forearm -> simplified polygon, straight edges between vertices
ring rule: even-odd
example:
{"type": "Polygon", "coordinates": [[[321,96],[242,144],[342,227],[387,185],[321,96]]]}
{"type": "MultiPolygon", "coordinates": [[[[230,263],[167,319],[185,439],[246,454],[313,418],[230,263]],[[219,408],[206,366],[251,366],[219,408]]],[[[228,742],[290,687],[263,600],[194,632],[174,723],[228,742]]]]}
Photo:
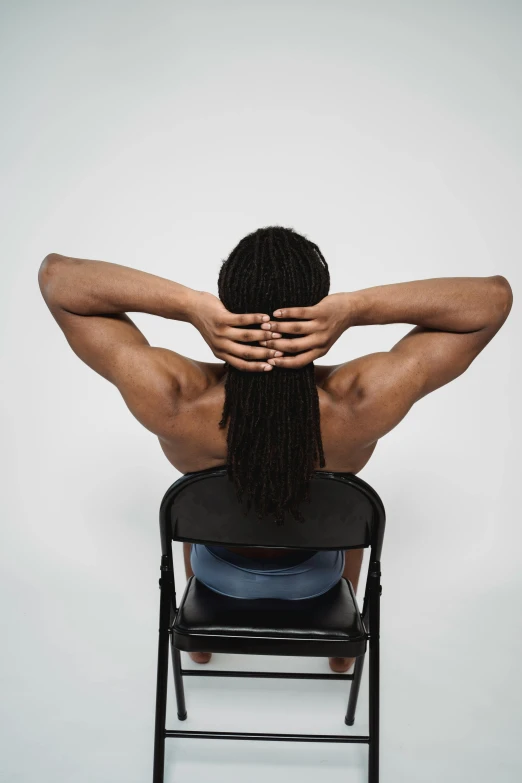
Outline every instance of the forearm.
{"type": "Polygon", "coordinates": [[[55,254],[51,254],[44,259],[39,272],[39,282],[45,299],[59,305],[67,311],[81,315],[111,314],[129,312],[142,312],[187,322],[194,307],[194,300],[199,292],[170,280],[135,269],[107,262],[72,258],[55,254]]]}
{"type": "Polygon", "coordinates": [[[351,311],[350,324],[355,326],[376,324],[407,323],[442,331],[461,332],[472,332],[483,328],[497,319],[501,319],[509,308],[511,289],[506,279],[501,276],[486,277],[457,277],[428,279],[373,287],[352,293],[349,307],[351,311]]]}

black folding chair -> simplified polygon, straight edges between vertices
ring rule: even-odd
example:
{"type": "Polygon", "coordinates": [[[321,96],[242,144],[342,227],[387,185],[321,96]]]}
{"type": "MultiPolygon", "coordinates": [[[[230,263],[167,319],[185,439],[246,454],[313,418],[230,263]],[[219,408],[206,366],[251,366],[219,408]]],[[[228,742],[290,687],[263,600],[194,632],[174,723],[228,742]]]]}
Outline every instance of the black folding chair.
{"type": "Polygon", "coordinates": [[[183,475],[167,491],[160,506],[161,558],[159,635],[153,783],[163,783],[165,743],[167,737],[367,743],[369,747],[368,766],[368,783],[379,783],[379,645],[381,577],[380,562],[385,525],[385,511],[381,499],[368,484],[353,474],[316,471],[311,481],[310,501],[300,504],[305,522],[298,522],[288,514],[284,525],[278,527],[272,517],[258,519],[253,510],[245,516],[224,466],[183,475]],[[178,719],[187,719],[182,676],[256,677],[351,680],[345,725],[353,725],[367,645],[369,639],[369,735],[330,735],[166,730],[169,635],[171,648],[178,719]],[[317,597],[298,601],[275,599],[237,599],[223,596],[208,588],[193,576],[189,578],[178,608],[176,602],[171,540],[216,545],[319,550],[371,548],[362,614],[359,609],[351,582],[343,578],[327,592],[317,597]],[[328,657],[356,657],[353,674],[218,671],[181,668],[180,650],[250,654],[328,657]]]}

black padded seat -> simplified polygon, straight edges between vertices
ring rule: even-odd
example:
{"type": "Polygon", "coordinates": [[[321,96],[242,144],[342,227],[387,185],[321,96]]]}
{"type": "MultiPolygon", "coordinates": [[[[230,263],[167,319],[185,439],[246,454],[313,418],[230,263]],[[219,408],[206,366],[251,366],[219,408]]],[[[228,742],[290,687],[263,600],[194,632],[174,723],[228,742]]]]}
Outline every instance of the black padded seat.
{"type": "Polygon", "coordinates": [[[357,604],[351,583],[343,578],[327,592],[317,597],[300,600],[266,599],[240,599],[224,596],[212,590],[192,576],[188,582],[172,627],[175,647],[188,652],[198,651],[252,654],[340,657],[356,657],[366,653],[367,635],[357,604]]]}

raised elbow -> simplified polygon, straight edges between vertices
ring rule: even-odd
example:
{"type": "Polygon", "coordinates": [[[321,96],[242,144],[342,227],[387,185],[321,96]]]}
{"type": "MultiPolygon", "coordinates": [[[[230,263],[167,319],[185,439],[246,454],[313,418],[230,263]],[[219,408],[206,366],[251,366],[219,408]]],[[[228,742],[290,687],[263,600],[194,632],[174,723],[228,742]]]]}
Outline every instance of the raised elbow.
{"type": "Polygon", "coordinates": [[[52,282],[55,278],[63,264],[65,257],[55,253],[49,253],[43,260],[39,268],[38,275],[38,280],[42,294],[46,297],[52,282]]]}
{"type": "Polygon", "coordinates": [[[502,323],[508,316],[512,306],[513,300],[513,294],[511,286],[507,279],[501,275],[494,275],[491,279],[494,284],[495,290],[494,300],[497,314],[502,323]]]}

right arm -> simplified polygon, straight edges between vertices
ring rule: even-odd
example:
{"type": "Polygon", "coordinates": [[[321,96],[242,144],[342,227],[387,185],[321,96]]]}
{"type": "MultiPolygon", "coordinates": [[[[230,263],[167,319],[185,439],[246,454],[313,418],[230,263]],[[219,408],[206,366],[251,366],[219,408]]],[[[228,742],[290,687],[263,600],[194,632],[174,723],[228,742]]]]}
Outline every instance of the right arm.
{"type": "Polygon", "coordinates": [[[356,292],[354,311],[351,320],[352,325],[408,323],[417,325],[386,354],[389,370],[397,363],[407,365],[409,372],[415,376],[417,388],[414,401],[455,379],[464,372],[499,330],[507,318],[512,304],[512,291],[508,282],[502,275],[482,278],[440,278],[381,286],[356,292]]]}
{"type": "MultiPolygon", "coordinates": [[[[414,328],[389,351],[371,354],[332,369],[330,387],[339,398],[350,399],[366,410],[372,422],[372,442],[390,431],[401,420],[416,401],[453,380],[463,373],[499,330],[508,316],[512,303],[512,291],[508,282],[503,276],[439,278],[372,287],[361,291],[331,295],[310,308],[283,308],[281,318],[306,318],[310,320],[276,324],[279,333],[290,332],[306,336],[290,340],[278,339],[272,342],[287,353],[303,351],[299,356],[268,360],[276,366],[301,366],[324,354],[346,327],[375,324],[404,323],[415,324],[414,328]]],[[[269,340],[265,347],[273,347],[269,340]]]]}

